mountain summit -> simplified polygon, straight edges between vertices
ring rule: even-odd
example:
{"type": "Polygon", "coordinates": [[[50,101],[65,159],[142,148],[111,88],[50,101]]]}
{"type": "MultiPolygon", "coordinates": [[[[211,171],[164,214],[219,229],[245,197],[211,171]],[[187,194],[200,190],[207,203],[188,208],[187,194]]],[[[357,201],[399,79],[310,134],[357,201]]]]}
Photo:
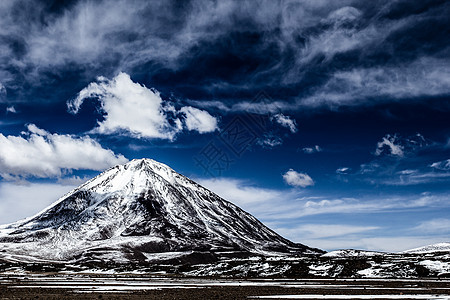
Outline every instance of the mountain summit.
{"type": "Polygon", "coordinates": [[[82,261],[147,262],[167,260],[190,253],[203,253],[205,257],[216,257],[219,253],[269,255],[311,253],[317,253],[321,251],[293,243],[272,231],[248,213],[165,165],[150,159],[139,159],[111,168],[72,191],[38,214],[30,218],[0,227],[0,251],[4,257],[33,261],[49,260],[56,261],[82,261]]]}

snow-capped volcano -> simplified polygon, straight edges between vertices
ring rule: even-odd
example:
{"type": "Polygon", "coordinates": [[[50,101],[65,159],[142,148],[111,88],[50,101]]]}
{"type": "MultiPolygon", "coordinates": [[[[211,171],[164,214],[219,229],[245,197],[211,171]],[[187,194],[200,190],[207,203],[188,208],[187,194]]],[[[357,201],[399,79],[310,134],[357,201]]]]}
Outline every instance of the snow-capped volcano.
{"type": "Polygon", "coordinates": [[[268,255],[279,253],[317,252],[303,245],[290,242],[268,228],[251,215],[198,184],[161,163],[148,159],[141,159],[111,168],[62,197],[58,201],[35,216],[18,222],[0,227],[0,252],[9,257],[25,257],[41,260],[86,260],[149,261],[175,256],[180,253],[196,251],[213,253],[217,252],[232,251],[268,255]]]}

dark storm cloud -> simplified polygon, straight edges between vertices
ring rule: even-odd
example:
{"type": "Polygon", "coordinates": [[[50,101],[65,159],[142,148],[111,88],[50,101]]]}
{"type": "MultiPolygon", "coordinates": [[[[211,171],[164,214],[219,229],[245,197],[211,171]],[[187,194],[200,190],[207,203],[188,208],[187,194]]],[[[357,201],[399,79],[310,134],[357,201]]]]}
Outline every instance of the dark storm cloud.
{"type": "Polygon", "coordinates": [[[243,103],[250,100],[263,89],[284,107],[364,104],[368,102],[442,96],[450,93],[449,47],[450,3],[443,1],[329,1],[319,0],[279,1],[119,1],[64,1],[60,2],[2,1],[0,5],[0,84],[6,87],[7,94],[6,101],[32,100],[63,101],[74,96],[80,89],[99,75],[111,77],[121,71],[129,73],[135,80],[181,98],[203,101],[216,99],[218,106],[239,109],[243,103]]]}

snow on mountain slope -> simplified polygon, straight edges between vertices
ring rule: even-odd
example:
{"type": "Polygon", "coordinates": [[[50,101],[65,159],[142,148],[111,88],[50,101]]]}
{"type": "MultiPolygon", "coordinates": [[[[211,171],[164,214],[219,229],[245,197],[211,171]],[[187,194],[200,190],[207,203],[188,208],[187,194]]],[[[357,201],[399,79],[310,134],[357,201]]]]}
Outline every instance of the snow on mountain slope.
{"type": "Polygon", "coordinates": [[[424,253],[443,252],[450,252],[450,243],[445,242],[443,243],[439,243],[425,246],[408,250],[401,252],[402,253],[412,253],[417,254],[424,253]]]}
{"type": "Polygon", "coordinates": [[[163,164],[149,159],[141,159],[111,168],[67,194],[40,213],[30,218],[0,227],[0,252],[5,256],[30,256],[34,259],[53,260],[113,260],[117,262],[158,260],[167,256],[161,253],[190,253],[194,251],[242,251],[266,255],[274,255],[279,252],[283,253],[318,252],[300,244],[295,244],[283,238],[265,226],[254,217],[227,201],[163,164]]]}

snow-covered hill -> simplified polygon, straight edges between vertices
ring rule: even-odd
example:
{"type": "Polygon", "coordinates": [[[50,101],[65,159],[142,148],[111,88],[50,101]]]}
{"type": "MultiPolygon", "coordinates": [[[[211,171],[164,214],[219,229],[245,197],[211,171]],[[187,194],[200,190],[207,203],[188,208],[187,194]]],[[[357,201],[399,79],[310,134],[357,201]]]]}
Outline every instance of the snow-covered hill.
{"type": "MultiPolygon", "coordinates": [[[[65,195],[52,205],[33,217],[12,224],[0,226],[0,253],[3,259],[16,260],[87,261],[141,262],[161,261],[196,252],[213,254],[231,252],[241,252],[262,255],[269,255],[300,253],[318,253],[317,249],[311,249],[303,245],[290,242],[268,228],[251,215],[184,176],[179,174],[164,164],[148,159],[139,159],[110,169],[65,195]]],[[[205,259],[212,259],[212,255],[204,255],[205,259]]]]}
{"type": "Polygon", "coordinates": [[[342,250],[337,250],[326,253],[321,256],[324,257],[366,257],[381,256],[386,254],[387,253],[372,251],[359,250],[351,249],[346,249],[342,250]]]}
{"type": "Polygon", "coordinates": [[[449,252],[450,255],[450,243],[436,243],[438,244],[434,244],[421,247],[408,250],[401,252],[404,253],[411,253],[418,254],[425,253],[444,252],[449,252]]]}

